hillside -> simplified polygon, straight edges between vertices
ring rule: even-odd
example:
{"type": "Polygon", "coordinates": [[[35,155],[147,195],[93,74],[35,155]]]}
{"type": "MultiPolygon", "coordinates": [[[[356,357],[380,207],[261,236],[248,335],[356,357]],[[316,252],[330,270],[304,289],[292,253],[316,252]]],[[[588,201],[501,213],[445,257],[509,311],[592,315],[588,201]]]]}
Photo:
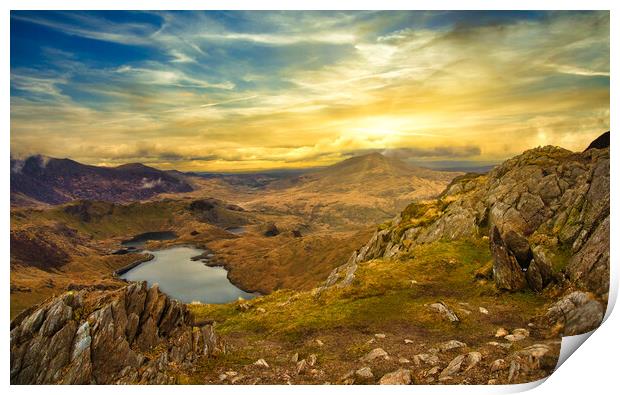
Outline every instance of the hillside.
{"type": "Polygon", "coordinates": [[[59,204],[81,199],[110,201],[118,202],[148,199],[158,194],[168,192],[188,192],[192,190],[191,186],[179,176],[172,173],[159,170],[140,164],[129,164],[116,167],[102,167],[86,165],[67,159],[60,159],[37,156],[32,156],[23,160],[11,159],[11,206],[28,206],[40,204],[59,204]]]}
{"type": "Polygon", "coordinates": [[[259,198],[247,201],[246,206],[261,210],[267,210],[305,216],[309,220],[323,222],[338,230],[356,225],[380,222],[393,216],[413,200],[434,196],[443,190],[452,179],[462,173],[437,171],[411,166],[400,160],[386,157],[377,152],[365,155],[353,157],[325,168],[271,183],[259,198]]]}
{"type": "Polygon", "coordinates": [[[178,355],[188,363],[147,365],[125,361],[125,354],[113,353],[108,357],[120,362],[102,375],[95,367],[89,379],[99,383],[134,382],[218,383],[373,384],[500,384],[530,382],[548,376],[555,367],[559,354],[560,336],[584,333],[599,326],[606,308],[609,283],[609,148],[602,143],[583,152],[572,152],[553,146],[535,148],[505,162],[486,175],[469,174],[458,177],[436,198],[411,203],[393,219],[380,225],[370,240],[352,254],[348,262],[333,270],[322,285],[309,291],[281,290],[250,300],[218,305],[188,304],[189,321],[177,321],[182,335],[194,323],[213,323],[221,345],[218,355],[192,357],[188,333],[182,341],[165,326],[145,325],[151,315],[168,318],[171,304],[163,296],[157,310],[141,292],[107,291],[95,294],[106,303],[83,304],[89,293],[65,294],[22,313],[11,325],[12,382],[72,382],[71,368],[78,363],[67,357],[80,341],[78,326],[94,322],[92,341],[105,347],[116,339],[124,348],[144,331],[155,361],[178,355]],[[70,339],[60,343],[65,353],[52,363],[49,359],[51,339],[70,339]],[[22,361],[41,360],[41,374],[35,377],[22,361]],[[135,310],[148,312],[126,321],[122,312],[135,310]],[[72,320],[69,307],[86,311],[72,320]],[[103,331],[102,316],[110,331],[103,331]]]}
{"type": "Polygon", "coordinates": [[[121,284],[111,275],[114,271],[142,258],[141,254],[114,255],[110,253],[120,248],[120,242],[145,232],[172,231],[179,235],[176,239],[151,243],[156,248],[164,248],[176,245],[190,244],[209,249],[220,266],[227,267],[230,280],[247,290],[257,290],[265,294],[281,288],[298,289],[310,289],[316,286],[355,249],[362,245],[372,232],[371,227],[343,232],[318,231],[303,224],[303,220],[293,216],[271,214],[245,210],[236,205],[212,198],[177,197],[143,202],[121,203],[82,200],[44,208],[13,208],[11,212],[11,316],[50,296],[69,289],[92,286],[107,289],[121,284]],[[229,232],[229,228],[240,228],[245,231],[240,235],[229,232]]]}

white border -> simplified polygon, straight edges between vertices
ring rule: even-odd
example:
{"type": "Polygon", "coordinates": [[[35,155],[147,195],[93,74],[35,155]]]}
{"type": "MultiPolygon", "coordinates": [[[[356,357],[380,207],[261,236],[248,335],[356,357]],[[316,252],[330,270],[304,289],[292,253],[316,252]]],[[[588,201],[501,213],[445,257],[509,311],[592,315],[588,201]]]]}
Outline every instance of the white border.
{"type": "MultiPolygon", "coordinates": [[[[538,0],[507,1],[469,0],[465,1],[451,0],[418,1],[394,0],[371,1],[363,0],[322,0],[304,1],[266,0],[261,1],[241,0],[222,0],[200,1],[185,0],[169,1],[158,0],[154,1],[137,0],[132,2],[109,0],[72,1],[68,0],[27,0],[17,1],[10,0],[2,3],[4,11],[0,17],[0,52],[2,56],[2,76],[1,87],[3,94],[2,120],[4,140],[0,147],[7,168],[9,163],[10,149],[9,131],[10,127],[10,68],[8,56],[10,45],[10,9],[152,9],[176,9],[276,10],[287,9],[310,10],[360,10],[373,9],[396,10],[416,9],[429,10],[473,10],[477,9],[514,10],[542,10],[546,9],[567,10],[580,9],[611,10],[611,71],[617,63],[617,15],[619,2],[592,0],[586,2],[549,0],[542,2],[538,0]]],[[[562,393],[604,391],[616,387],[617,359],[619,351],[617,336],[620,331],[620,319],[618,314],[610,315],[617,296],[618,272],[616,266],[612,265],[612,288],[610,292],[610,302],[605,322],[588,341],[589,347],[581,347],[573,358],[569,358],[548,380],[547,384],[539,386],[543,381],[523,385],[501,386],[426,386],[381,388],[381,392],[398,393],[408,393],[412,392],[446,394],[457,391],[461,393],[502,393],[523,391],[536,387],[535,393],[562,393]]],[[[308,386],[261,386],[250,388],[241,388],[237,386],[223,386],[206,388],[202,386],[186,386],[182,388],[162,387],[114,387],[114,392],[125,393],[148,392],[152,394],[169,394],[172,390],[203,395],[207,391],[219,394],[236,394],[243,390],[260,394],[301,393],[309,394],[318,390],[330,393],[342,393],[353,390],[362,394],[376,393],[378,387],[308,386]]],[[[5,297],[0,302],[7,321],[9,314],[9,221],[10,196],[9,169],[3,170],[0,196],[4,209],[0,210],[3,226],[0,241],[2,248],[4,269],[1,282],[5,297]]],[[[5,341],[0,341],[0,349],[3,357],[1,371],[3,382],[11,392],[20,393],[40,392],[65,394],[82,393],[85,389],[79,386],[9,387],[9,327],[7,323],[1,328],[5,341]]],[[[615,207],[612,202],[611,245],[620,245],[620,234],[613,231],[618,223],[615,207]]],[[[618,87],[617,79],[611,78],[611,108],[619,108],[615,93],[618,87]]],[[[611,174],[618,174],[619,160],[612,154],[611,161],[611,174]]],[[[110,389],[102,385],[87,389],[95,393],[107,393],[110,389]]],[[[618,195],[618,183],[611,179],[611,198],[618,195]]],[[[620,145],[612,136],[612,151],[617,152],[620,145]]],[[[613,111],[610,116],[612,126],[616,115],[613,111]]],[[[611,263],[617,255],[612,248],[611,263]]]]}

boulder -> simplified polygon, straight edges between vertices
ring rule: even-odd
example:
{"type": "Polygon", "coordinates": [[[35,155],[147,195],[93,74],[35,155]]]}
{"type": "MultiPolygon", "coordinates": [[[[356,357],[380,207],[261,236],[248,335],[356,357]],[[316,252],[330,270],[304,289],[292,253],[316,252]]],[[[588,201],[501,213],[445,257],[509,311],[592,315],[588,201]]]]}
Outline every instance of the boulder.
{"type": "Polygon", "coordinates": [[[605,313],[605,307],[600,301],[593,299],[591,295],[581,291],[574,291],[561,299],[549,308],[546,315],[551,325],[557,325],[561,326],[564,334],[568,336],[586,333],[595,329],[601,324],[605,313]]]}
{"type": "Polygon", "coordinates": [[[458,316],[449,308],[442,302],[439,302],[431,304],[428,307],[432,310],[436,311],[440,314],[446,319],[451,322],[456,323],[460,322],[460,320],[458,316]]]}
{"type": "Polygon", "coordinates": [[[424,353],[420,354],[414,355],[413,359],[414,363],[417,367],[421,365],[421,363],[432,365],[436,365],[440,363],[439,357],[437,355],[429,353],[424,353]]]}
{"type": "Polygon", "coordinates": [[[450,361],[447,367],[441,372],[439,377],[440,381],[451,379],[456,374],[461,370],[461,366],[467,355],[459,355],[450,361]]]}
{"type": "Polygon", "coordinates": [[[355,376],[358,381],[363,382],[369,382],[374,379],[374,375],[370,367],[363,367],[355,371],[355,376]]]}
{"type": "Polygon", "coordinates": [[[467,344],[464,343],[457,340],[450,340],[439,345],[439,349],[444,352],[450,350],[458,348],[467,347],[467,344]]]}
{"type": "Polygon", "coordinates": [[[603,304],[595,300],[589,300],[584,304],[573,309],[566,315],[566,319],[564,331],[564,335],[571,336],[589,332],[599,327],[602,322],[605,312],[603,304]]]}
{"type": "Polygon", "coordinates": [[[508,335],[509,333],[506,329],[502,328],[498,328],[494,336],[499,338],[508,335]]]}
{"type": "Polygon", "coordinates": [[[513,230],[509,230],[504,236],[505,245],[512,254],[516,259],[523,270],[528,268],[533,257],[528,240],[522,235],[518,233],[513,230]]]}
{"type": "Polygon", "coordinates": [[[266,359],[260,358],[262,359],[258,359],[253,365],[264,368],[269,368],[269,364],[264,360],[266,359]]]}
{"type": "Polygon", "coordinates": [[[412,380],[411,375],[411,371],[407,369],[402,369],[402,368],[393,372],[385,374],[380,380],[379,383],[381,385],[407,385],[411,384],[412,380]]]}
{"type": "Polygon", "coordinates": [[[490,240],[491,251],[494,259],[493,275],[496,285],[499,289],[511,291],[521,290],[527,286],[524,272],[514,256],[507,247],[503,240],[497,227],[494,227],[491,233],[490,240]]]}
{"type": "Polygon", "coordinates": [[[529,330],[528,330],[521,328],[516,328],[518,329],[513,330],[512,334],[511,334],[504,336],[504,340],[505,339],[511,342],[519,341],[529,337],[529,330]]]}
{"type": "Polygon", "coordinates": [[[368,353],[360,359],[363,362],[369,362],[374,360],[378,358],[384,358],[384,359],[388,357],[388,353],[384,350],[381,348],[375,348],[368,353]]]}

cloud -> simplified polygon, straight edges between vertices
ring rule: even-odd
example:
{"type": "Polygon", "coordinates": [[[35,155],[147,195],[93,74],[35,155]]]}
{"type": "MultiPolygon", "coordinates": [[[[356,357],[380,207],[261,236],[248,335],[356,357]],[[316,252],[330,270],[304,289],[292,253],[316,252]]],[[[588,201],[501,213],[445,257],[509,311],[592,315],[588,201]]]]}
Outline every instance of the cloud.
{"type": "Polygon", "coordinates": [[[585,68],[581,68],[576,66],[565,65],[549,64],[548,66],[556,70],[561,73],[582,76],[604,76],[609,77],[610,75],[609,71],[604,71],[590,70],[585,68]]]}
{"type": "Polygon", "coordinates": [[[402,159],[429,158],[429,157],[436,158],[464,158],[469,157],[478,156],[483,152],[479,146],[469,145],[467,146],[446,146],[423,148],[414,147],[390,149],[384,150],[382,153],[387,156],[402,159]]]}
{"type": "Polygon", "coordinates": [[[13,33],[11,48],[30,46],[36,55],[12,54],[11,81],[11,151],[74,158],[90,163],[119,163],[139,161],[166,168],[219,170],[324,165],[343,159],[347,153],[381,148],[392,155],[426,158],[477,157],[500,160],[540,144],[556,144],[577,150],[609,126],[609,12],[578,12],[483,14],[440,12],[178,12],[123,13],[119,19],[108,13],[60,12],[12,12],[12,24],[19,24],[18,33],[40,25],[66,36],[66,40],[40,34],[34,43],[13,33]],[[116,44],[103,51],[90,50],[89,45],[69,45],[78,38],[116,44]]]}
{"type": "Polygon", "coordinates": [[[218,83],[214,83],[200,79],[191,77],[179,70],[159,69],[134,67],[130,66],[123,66],[115,70],[121,74],[130,74],[133,82],[148,84],[152,84],[168,86],[175,86],[181,88],[212,88],[230,90],[235,88],[234,83],[227,81],[218,83]]]}
{"type": "Polygon", "coordinates": [[[153,179],[143,178],[141,181],[141,185],[138,187],[141,189],[151,189],[163,185],[163,180],[162,182],[161,178],[153,179]]]}
{"type": "Polygon", "coordinates": [[[15,20],[41,25],[56,30],[61,31],[69,35],[73,35],[96,40],[112,42],[127,45],[145,45],[149,42],[147,36],[156,31],[151,25],[134,23],[114,23],[104,19],[91,16],[84,13],[63,13],[55,15],[65,16],[69,20],[61,21],[41,16],[35,16],[28,13],[21,13],[13,12],[10,17],[15,20]]]}

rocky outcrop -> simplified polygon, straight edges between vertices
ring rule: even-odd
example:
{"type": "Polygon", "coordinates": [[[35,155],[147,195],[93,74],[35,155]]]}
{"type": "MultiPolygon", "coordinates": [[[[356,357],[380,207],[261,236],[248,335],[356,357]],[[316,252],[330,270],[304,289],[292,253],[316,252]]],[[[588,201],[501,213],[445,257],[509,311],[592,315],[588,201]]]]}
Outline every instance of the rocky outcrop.
{"type": "Polygon", "coordinates": [[[558,330],[563,334],[568,336],[586,333],[595,329],[601,324],[605,313],[605,309],[604,305],[590,294],[578,290],[567,295],[549,308],[546,315],[551,325],[555,325],[558,330]]]}
{"type": "Polygon", "coordinates": [[[148,290],[144,281],[114,291],[68,292],[22,313],[11,322],[11,384],[110,384],[115,383],[168,384],[175,383],[175,369],[187,366],[201,357],[211,355],[222,349],[211,325],[194,325],[184,305],[160,292],[156,284],[148,290]]]}
{"type": "Polygon", "coordinates": [[[592,149],[594,148],[598,149],[602,149],[610,147],[610,133],[611,132],[607,131],[600,136],[591,143],[586,150],[592,149]]]}
{"type": "Polygon", "coordinates": [[[496,284],[499,289],[510,290],[517,290],[525,288],[526,284],[526,278],[522,268],[514,255],[503,240],[497,227],[493,227],[491,234],[490,241],[491,250],[494,257],[493,274],[496,284]]]}
{"type": "Polygon", "coordinates": [[[602,138],[603,143],[594,144],[584,152],[576,153],[554,146],[538,147],[508,160],[485,175],[468,174],[456,178],[436,200],[413,202],[398,216],[378,229],[367,244],[354,253],[346,264],[334,270],[323,286],[346,286],[352,282],[358,265],[362,262],[379,258],[395,258],[407,254],[417,245],[443,240],[488,236],[493,257],[493,278],[498,288],[513,291],[525,288],[541,291],[555,279],[566,279],[578,288],[591,292],[604,301],[607,297],[609,282],[609,150],[602,138]]]}

